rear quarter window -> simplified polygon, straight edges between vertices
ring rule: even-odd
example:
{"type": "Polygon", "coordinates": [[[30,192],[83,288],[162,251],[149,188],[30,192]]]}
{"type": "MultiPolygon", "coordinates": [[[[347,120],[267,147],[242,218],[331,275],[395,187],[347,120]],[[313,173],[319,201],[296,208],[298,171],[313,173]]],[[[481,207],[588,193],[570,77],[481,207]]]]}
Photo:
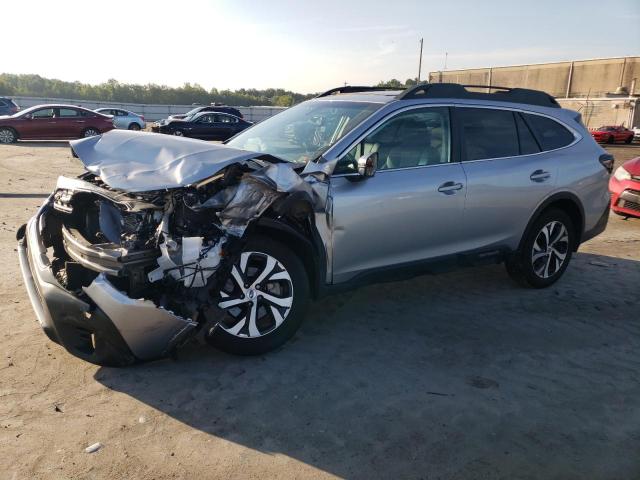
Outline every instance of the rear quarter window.
{"type": "Polygon", "coordinates": [[[530,125],[538,140],[541,146],[543,151],[553,150],[564,147],[572,143],[575,139],[574,135],[569,130],[559,123],[549,118],[538,115],[524,114],[526,121],[530,125]]]}

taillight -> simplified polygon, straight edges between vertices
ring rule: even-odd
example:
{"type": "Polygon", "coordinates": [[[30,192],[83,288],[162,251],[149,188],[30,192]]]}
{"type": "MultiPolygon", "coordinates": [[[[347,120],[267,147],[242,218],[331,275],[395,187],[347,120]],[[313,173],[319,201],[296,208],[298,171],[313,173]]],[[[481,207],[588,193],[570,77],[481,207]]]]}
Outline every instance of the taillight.
{"type": "Polygon", "coordinates": [[[600,162],[606,170],[610,173],[613,171],[614,162],[615,160],[613,155],[606,153],[600,155],[599,160],[600,162]]]}
{"type": "Polygon", "coordinates": [[[140,115],[141,120],[142,120],[144,123],[145,119],[144,115],[140,115]]]}

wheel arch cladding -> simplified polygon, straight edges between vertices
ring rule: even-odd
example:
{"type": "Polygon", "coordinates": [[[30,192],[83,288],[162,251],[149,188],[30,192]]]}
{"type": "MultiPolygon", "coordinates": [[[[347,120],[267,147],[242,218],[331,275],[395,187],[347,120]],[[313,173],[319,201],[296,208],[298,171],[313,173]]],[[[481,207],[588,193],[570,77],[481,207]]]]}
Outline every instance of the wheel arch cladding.
{"type": "Polygon", "coordinates": [[[534,223],[543,213],[552,209],[557,209],[563,211],[569,216],[573,223],[574,229],[574,240],[573,251],[577,251],[584,228],[584,209],[578,197],[569,192],[561,192],[553,195],[548,198],[539,206],[531,217],[527,225],[519,245],[521,248],[523,243],[534,223]]]}

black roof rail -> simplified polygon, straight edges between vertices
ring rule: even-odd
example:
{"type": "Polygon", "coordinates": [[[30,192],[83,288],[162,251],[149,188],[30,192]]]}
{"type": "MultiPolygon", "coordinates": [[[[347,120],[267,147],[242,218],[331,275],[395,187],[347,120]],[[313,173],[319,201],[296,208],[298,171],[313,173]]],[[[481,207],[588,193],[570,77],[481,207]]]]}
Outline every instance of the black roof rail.
{"type": "Polygon", "coordinates": [[[349,93],[363,92],[370,91],[382,91],[395,90],[389,87],[365,86],[343,86],[328,90],[316,96],[315,98],[326,97],[334,94],[349,93]]]}
{"type": "Polygon", "coordinates": [[[561,108],[555,98],[545,92],[531,89],[515,88],[486,85],[464,85],[452,83],[430,83],[417,85],[409,88],[400,93],[396,98],[402,100],[425,98],[448,98],[478,100],[488,100],[515,103],[519,103],[543,106],[548,107],[561,108]],[[498,90],[492,93],[468,91],[467,88],[481,88],[489,90],[498,90]]]}

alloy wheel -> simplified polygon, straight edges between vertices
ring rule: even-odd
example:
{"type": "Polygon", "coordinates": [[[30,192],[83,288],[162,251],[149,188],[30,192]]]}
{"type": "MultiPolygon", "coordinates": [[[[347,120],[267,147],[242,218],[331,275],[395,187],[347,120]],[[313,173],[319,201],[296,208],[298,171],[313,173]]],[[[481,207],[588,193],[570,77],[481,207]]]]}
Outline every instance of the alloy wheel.
{"type": "Polygon", "coordinates": [[[85,138],[91,137],[97,135],[98,135],[98,131],[92,128],[88,128],[90,129],[85,130],[84,135],[85,138]]]}
{"type": "Polygon", "coordinates": [[[532,248],[531,260],[534,272],[538,277],[546,279],[556,274],[562,267],[570,248],[568,231],[564,224],[558,221],[551,221],[544,226],[537,235],[532,248]]]}
{"type": "Polygon", "coordinates": [[[9,144],[9,143],[13,143],[15,139],[15,135],[12,130],[6,128],[1,130],[0,131],[0,143],[9,144]]]}
{"type": "Polygon", "coordinates": [[[178,136],[184,136],[183,132],[181,130],[177,130],[173,132],[173,135],[178,136]]]}
{"type": "Polygon", "coordinates": [[[230,275],[220,293],[219,307],[228,313],[227,317],[218,325],[233,336],[248,338],[257,338],[272,332],[282,324],[290,312],[293,302],[293,286],[290,275],[284,266],[276,259],[268,254],[252,251],[241,253],[239,261],[233,267],[230,275]]]}

